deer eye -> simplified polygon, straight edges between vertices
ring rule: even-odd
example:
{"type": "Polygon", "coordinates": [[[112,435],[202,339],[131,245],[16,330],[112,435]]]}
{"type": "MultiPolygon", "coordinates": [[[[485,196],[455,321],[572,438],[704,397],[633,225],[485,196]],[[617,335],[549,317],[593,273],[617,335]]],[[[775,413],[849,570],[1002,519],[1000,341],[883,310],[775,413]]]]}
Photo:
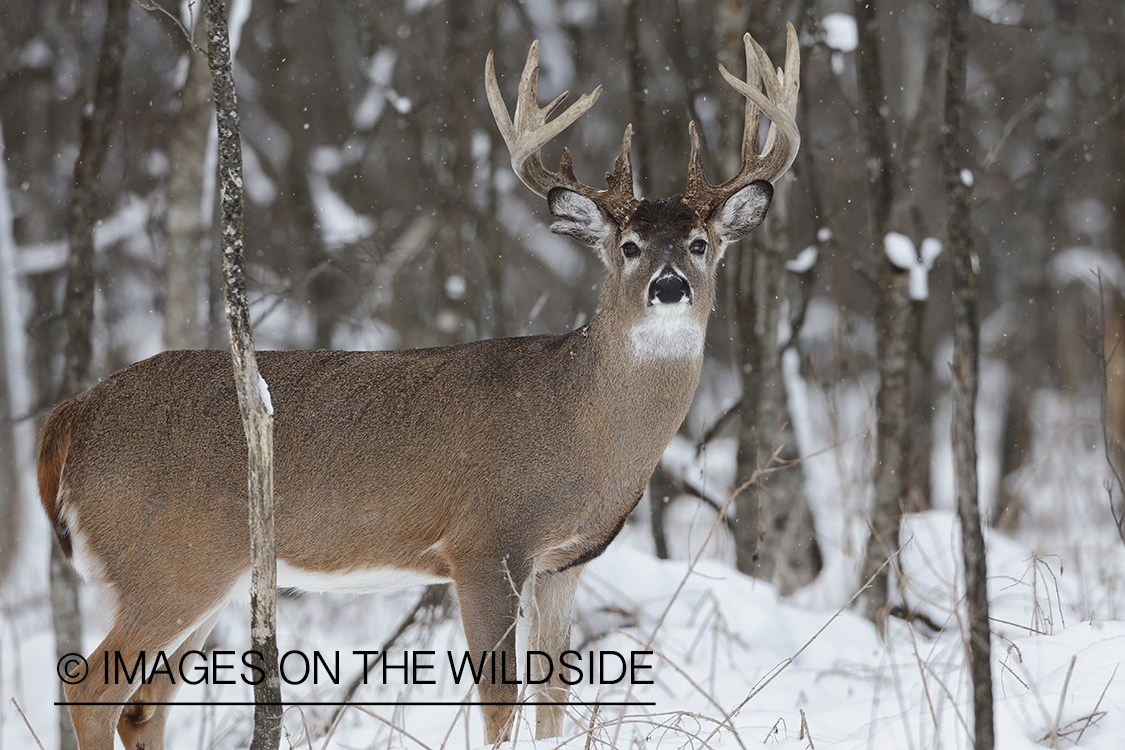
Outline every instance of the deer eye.
{"type": "Polygon", "coordinates": [[[690,250],[693,254],[702,255],[706,253],[707,247],[707,242],[703,239],[695,239],[690,246],[690,250]]]}
{"type": "Polygon", "coordinates": [[[641,251],[637,244],[631,241],[627,241],[622,245],[621,249],[624,256],[628,258],[634,257],[641,251]]]}

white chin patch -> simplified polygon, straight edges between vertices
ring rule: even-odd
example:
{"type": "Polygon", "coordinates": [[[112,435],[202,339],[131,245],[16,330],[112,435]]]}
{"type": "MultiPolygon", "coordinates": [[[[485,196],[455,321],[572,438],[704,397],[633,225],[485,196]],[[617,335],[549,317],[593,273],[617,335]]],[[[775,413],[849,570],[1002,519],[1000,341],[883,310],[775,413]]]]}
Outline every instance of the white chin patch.
{"type": "Polygon", "coordinates": [[[693,317],[691,305],[685,303],[651,305],[646,311],[641,322],[630,332],[633,356],[636,361],[653,361],[696,358],[702,355],[704,347],[704,327],[693,317]]]}

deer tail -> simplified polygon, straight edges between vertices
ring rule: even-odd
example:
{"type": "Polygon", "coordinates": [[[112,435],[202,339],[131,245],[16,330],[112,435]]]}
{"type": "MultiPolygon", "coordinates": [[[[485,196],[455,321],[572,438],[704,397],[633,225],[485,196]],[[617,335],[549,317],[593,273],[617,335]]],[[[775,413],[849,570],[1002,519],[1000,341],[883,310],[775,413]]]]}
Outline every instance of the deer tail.
{"type": "Polygon", "coordinates": [[[54,408],[46,418],[40,434],[37,474],[40,497],[44,509],[66,558],[71,559],[73,550],[70,530],[63,514],[60,499],[60,485],[71,441],[72,430],[75,422],[77,402],[67,401],[54,408]]]}

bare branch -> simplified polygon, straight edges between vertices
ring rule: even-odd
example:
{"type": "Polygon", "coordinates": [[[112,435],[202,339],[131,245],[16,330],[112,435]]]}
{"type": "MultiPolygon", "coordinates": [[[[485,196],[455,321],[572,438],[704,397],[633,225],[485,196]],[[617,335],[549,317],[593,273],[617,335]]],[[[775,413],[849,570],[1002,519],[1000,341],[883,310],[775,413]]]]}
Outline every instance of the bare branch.
{"type": "Polygon", "coordinates": [[[188,3],[188,8],[191,24],[191,30],[185,27],[180,19],[163,7],[154,3],[152,0],[135,0],[136,4],[143,9],[147,11],[160,13],[166,16],[180,29],[191,48],[200,53],[206,55],[206,51],[196,44],[194,32],[195,26],[194,8],[195,2],[193,1],[188,3]]]}

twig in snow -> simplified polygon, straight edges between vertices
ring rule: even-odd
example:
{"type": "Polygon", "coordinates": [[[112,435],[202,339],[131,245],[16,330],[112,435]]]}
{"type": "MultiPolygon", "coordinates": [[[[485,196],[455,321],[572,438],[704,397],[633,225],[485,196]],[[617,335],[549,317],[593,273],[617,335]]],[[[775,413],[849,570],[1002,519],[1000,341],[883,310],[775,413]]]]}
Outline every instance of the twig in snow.
{"type": "Polygon", "coordinates": [[[1057,740],[1059,724],[1062,714],[1070,679],[1076,663],[1077,656],[1076,655],[1071,658],[1067,673],[1064,682],[1057,709],[1056,715],[1051,729],[1047,738],[1052,748],[1057,747],[1057,740]]]}
{"type": "Polygon", "coordinates": [[[314,750],[312,743],[311,733],[307,722],[305,713],[301,707],[297,705],[297,707],[305,734],[306,740],[309,750],[314,750]]]}
{"type": "Polygon", "coordinates": [[[998,663],[1019,682],[1024,689],[1030,689],[1028,683],[1019,676],[1008,664],[1008,658],[1014,650],[1018,658],[1022,664],[1022,653],[1015,643],[1010,643],[1004,659],[998,663]]]}
{"type": "Polygon", "coordinates": [[[597,694],[587,730],[587,737],[585,746],[585,750],[590,750],[594,739],[594,732],[595,726],[600,710],[600,703],[601,691],[600,688],[597,694]]]}
{"type": "Polygon", "coordinates": [[[35,740],[40,750],[45,750],[43,745],[15,698],[13,696],[10,701],[24,722],[32,736],[35,740]]]}
{"type": "Polygon", "coordinates": [[[925,674],[926,668],[926,664],[923,660],[919,651],[913,625],[911,623],[907,629],[909,634],[912,648],[922,681],[923,692],[935,730],[939,728],[940,724],[930,691],[929,684],[925,674]]]}
{"type": "Polygon", "coordinates": [[[625,631],[622,631],[617,634],[625,636],[631,639],[635,642],[643,646],[644,650],[652,650],[655,656],[661,658],[663,663],[674,670],[694,689],[717,709],[722,713],[723,709],[716,698],[695,681],[689,673],[676,663],[676,661],[667,657],[662,650],[656,648],[651,643],[647,644],[642,643],[639,638],[625,631]]]}
{"type": "Polygon", "coordinates": [[[1106,684],[1093,710],[1090,715],[1086,717],[1087,721],[1080,731],[1076,740],[1076,744],[1081,741],[1082,736],[1088,727],[1100,717],[1098,710],[1104,697],[1115,677],[1117,670],[1120,665],[1116,665],[1109,680],[1106,684]]]}
{"type": "Polygon", "coordinates": [[[779,726],[785,726],[787,731],[787,726],[784,721],[784,717],[780,717],[771,728],[762,741],[764,745],[770,738],[778,739],[779,726]]]}
{"type": "Polygon", "coordinates": [[[808,746],[809,750],[815,750],[815,746],[807,722],[806,716],[803,709],[799,709],[801,718],[801,726],[799,740],[807,738],[808,740],[808,746]]]}

